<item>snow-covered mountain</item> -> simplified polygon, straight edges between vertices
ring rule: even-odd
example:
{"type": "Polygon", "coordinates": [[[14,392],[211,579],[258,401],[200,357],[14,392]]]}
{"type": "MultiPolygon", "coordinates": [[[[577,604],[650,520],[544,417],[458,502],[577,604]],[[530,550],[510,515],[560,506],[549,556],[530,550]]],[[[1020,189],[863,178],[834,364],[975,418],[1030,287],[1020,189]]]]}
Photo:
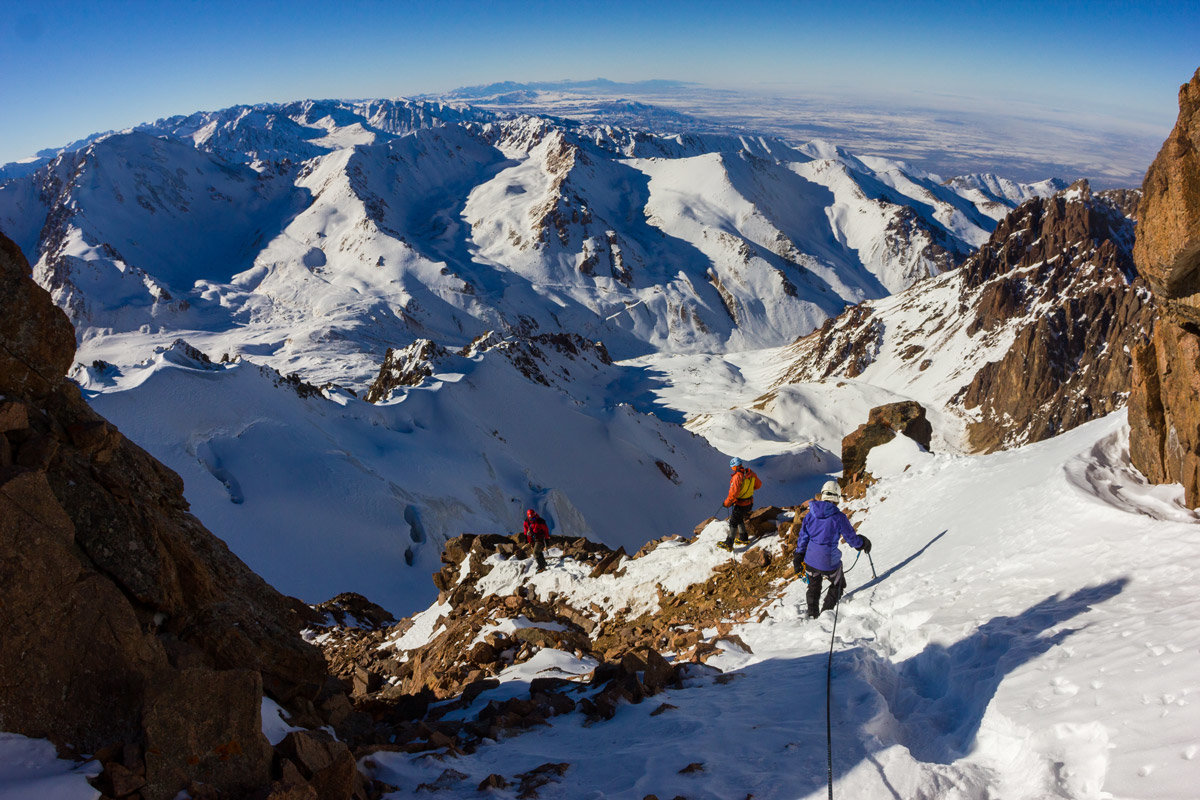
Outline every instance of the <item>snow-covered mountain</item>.
{"type": "MultiPolygon", "coordinates": [[[[314,602],[353,588],[399,611],[428,596],[425,575],[446,539],[463,531],[511,531],[525,506],[541,507],[557,527],[635,548],[663,524],[719,505],[723,456],[677,424],[683,417],[655,397],[656,376],[638,365],[614,366],[610,358],[737,351],[787,344],[857,301],[882,298],[955,266],[988,237],[1007,203],[1055,188],[976,177],[951,184],[897,162],[855,154],[821,141],[796,146],[776,139],[717,132],[674,133],[484,111],[456,103],[400,100],[259,105],[171,118],[86,140],[0,185],[0,226],[33,262],[35,278],[73,318],[79,340],[77,379],[100,411],[183,476],[195,512],[257,570],[282,589],[314,602]],[[388,355],[414,348],[457,356],[432,359],[417,382],[378,385],[388,355]]],[[[759,466],[781,486],[806,485],[837,462],[821,447],[759,466]]]]}
{"type": "Polygon", "coordinates": [[[357,103],[313,102],[250,107],[172,118],[96,139],[0,186],[0,225],[35,263],[37,278],[70,311],[85,343],[95,335],[164,330],[161,345],[181,331],[203,348],[207,337],[250,327],[275,341],[255,341],[257,355],[314,380],[365,384],[386,347],[425,337],[457,347],[488,330],[509,330],[529,325],[602,339],[617,357],[664,350],[694,352],[780,345],[808,331],[849,303],[885,296],[954,265],[985,240],[1006,204],[1053,186],[1011,186],[985,193],[986,179],[946,185],[898,162],[860,157],[819,141],[797,148],[776,140],[728,135],[663,134],[529,117],[511,118],[442,103],[378,101],[357,103]],[[325,355],[329,340],[338,340],[336,368],[325,355]]]}

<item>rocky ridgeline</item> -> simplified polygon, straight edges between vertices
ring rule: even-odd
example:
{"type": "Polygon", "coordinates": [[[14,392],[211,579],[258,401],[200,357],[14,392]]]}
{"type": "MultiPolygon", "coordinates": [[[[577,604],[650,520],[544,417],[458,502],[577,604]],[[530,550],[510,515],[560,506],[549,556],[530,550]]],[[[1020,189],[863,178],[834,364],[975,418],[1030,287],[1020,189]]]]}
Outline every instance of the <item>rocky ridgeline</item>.
{"type": "Polygon", "coordinates": [[[537,323],[531,320],[505,337],[493,331],[479,336],[461,350],[450,350],[427,339],[420,339],[405,348],[388,349],[376,380],[371,384],[365,397],[368,402],[387,401],[398,388],[419,385],[439,370],[447,372],[466,371],[465,361],[493,351],[504,356],[530,381],[549,387],[568,387],[575,377],[563,362],[575,363],[581,371],[589,367],[591,372],[613,363],[603,343],[591,341],[572,333],[535,333],[537,323]]]}
{"type": "Polygon", "coordinates": [[[1158,312],[1152,340],[1135,350],[1133,390],[1130,400],[1131,456],[1134,463],[1153,483],[1183,483],[1187,506],[1200,508],[1200,368],[1200,69],[1180,90],[1178,122],[1146,174],[1134,252],[1138,270],[1150,286],[1158,312]]]}
{"type": "Polygon", "coordinates": [[[1143,282],[1137,276],[1132,260],[1133,221],[1123,214],[1129,198],[1121,192],[1114,201],[1104,193],[1093,195],[1083,180],[1054,198],[1032,200],[1009,215],[978,254],[964,264],[964,298],[974,298],[974,319],[967,330],[989,332],[999,329],[1015,318],[1020,319],[1014,340],[1000,360],[986,363],[957,397],[965,409],[978,409],[983,419],[969,427],[970,442],[977,450],[992,451],[1017,444],[1044,440],[1116,410],[1124,404],[1131,384],[1131,351],[1149,335],[1151,314],[1143,282]]]}
{"type": "MultiPolygon", "coordinates": [[[[511,559],[532,560],[531,551],[507,536],[465,534],[448,541],[442,556],[444,567],[433,579],[440,591],[438,610],[445,609],[431,627],[437,634],[406,651],[396,645],[415,625],[413,617],[396,622],[364,598],[346,594],[319,608],[324,622],[312,625],[306,635],[324,649],[332,673],[349,685],[355,710],[371,715],[371,725],[362,725],[350,736],[361,758],[374,750],[469,752],[482,742],[547,723],[551,717],[579,710],[591,723],[611,718],[622,701],[634,703],[702,676],[720,674],[705,663],[724,648],[749,649],[732,631],[733,625],[756,618],[793,577],[790,556],[796,537],[781,508],[756,509],[749,524],[762,543],[719,563],[708,578],[674,594],[658,587],[657,608],[647,611],[575,606],[558,593],[540,597],[528,583],[505,595],[484,592],[479,585],[499,562],[511,559]],[[577,680],[538,677],[531,682],[528,697],[488,702],[467,720],[445,720],[446,714],[472,706],[480,694],[501,684],[496,676],[511,665],[523,663],[546,647],[598,662],[593,671],[577,680]],[[501,623],[519,620],[523,625],[497,630],[501,623]]],[[[589,581],[608,575],[622,576],[632,561],[645,557],[666,541],[689,542],[682,537],[670,536],[651,542],[633,555],[584,539],[553,541],[562,554],[549,569],[572,562],[582,565],[589,581]]]]}
{"type": "Polygon", "coordinates": [[[298,631],[314,615],[308,607],[273,590],[189,513],[180,478],[131,442],[84,402],[76,385],[64,379],[75,353],[75,336],[67,317],[29,277],[29,266],[14,243],[0,235],[0,553],[0,603],[5,619],[0,644],[0,730],[51,740],[67,754],[91,755],[104,769],[94,783],[109,799],[170,800],[186,790],[194,800],[230,800],[253,795],[264,798],[367,798],[376,793],[358,773],[350,749],[319,730],[296,731],[274,749],[263,734],[260,708],[265,693],[293,711],[293,724],[314,728],[352,721],[354,713],[340,682],[329,677],[320,651],[302,640],[298,631]]]}
{"type": "Polygon", "coordinates": [[[837,377],[858,378],[885,356],[912,385],[922,384],[924,374],[941,358],[961,359],[953,370],[944,401],[973,419],[967,431],[973,449],[986,452],[1046,439],[1115,410],[1125,402],[1131,383],[1131,352],[1149,336],[1152,315],[1145,283],[1138,277],[1132,259],[1134,221],[1126,216],[1133,196],[1129,191],[1093,193],[1084,180],[1053,197],[1030,199],[1002,220],[987,243],[958,269],[902,292],[888,312],[879,311],[880,301],[852,307],[791,347],[796,360],[777,385],[837,377]],[[944,347],[957,336],[967,343],[967,353],[944,347]],[[1001,346],[998,355],[979,356],[1001,346]]]}

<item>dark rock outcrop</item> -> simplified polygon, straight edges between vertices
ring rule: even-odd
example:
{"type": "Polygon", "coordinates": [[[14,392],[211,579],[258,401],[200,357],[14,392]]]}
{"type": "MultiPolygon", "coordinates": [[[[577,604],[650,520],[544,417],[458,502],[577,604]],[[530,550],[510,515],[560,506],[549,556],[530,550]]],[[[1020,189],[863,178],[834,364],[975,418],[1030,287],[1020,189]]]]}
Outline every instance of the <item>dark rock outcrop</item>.
{"type": "Polygon", "coordinates": [[[932,433],[932,427],[926,417],[926,409],[915,401],[902,401],[873,408],[869,413],[868,421],[842,440],[843,488],[860,479],[865,471],[868,453],[872,448],[890,442],[898,435],[904,435],[912,439],[926,449],[930,449],[932,433]]]}
{"type": "Polygon", "coordinates": [[[1200,374],[1200,69],[1179,91],[1180,113],[1176,124],[1146,175],[1134,251],[1138,270],[1150,285],[1159,313],[1152,340],[1135,350],[1133,386],[1129,406],[1131,456],[1134,464],[1154,483],[1183,483],[1187,505],[1200,508],[1200,374]]]}
{"type": "Polygon", "coordinates": [[[0,640],[0,669],[6,687],[0,694],[0,729],[70,745],[78,752],[121,751],[124,757],[102,779],[137,791],[147,800],[173,797],[193,782],[236,797],[270,784],[272,749],[261,732],[259,710],[264,688],[279,701],[303,706],[318,700],[327,680],[321,653],[297,635],[305,607],[273,590],[189,513],[181,480],[91,410],[65,376],[74,356],[74,333],[66,317],[29,277],[29,266],[14,243],[0,235],[0,552],[0,606],[5,612],[5,631],[0,640]]]}
{"type": "Polygon", "coordinates": [[[395,389],[404,386],[416,386],[431,376],[437,363],[450,355],[449,351],[427,339],[420,339],[410,345],[397,350],[389,348],[386,353],[379,374],[368,390],[365,399],[372,403],[387,399],[395,389]]]}
{"type": "Polygon", "coordinates": [[[980,410],[982,419],[968,428],[972,448],[988,452],[1017,444],[1044,440],[1115,410],[1123,404],[1132,381],[1130,352],[1147,337],[1152,313],[1130,257],[1132,224],[1107,197],[1094,197],[1083,180],[1055,198],[1031,200],[1004,219],[987,244],[963,266],[965,280],[964,295],[975,287],[983,288],[968,331],[996,331],[1016,318],[1023,320],[1002,359],[985,363],[958,395],[964,408],[980,410]]]}
{"type": "Polygon", "coordinates": [[[595,370],[613,363],[603,343],[590,341],[574,333],[534,333],[537,324],[530,319],[529,324],[504,336],[493,332],[484,333],[459,351],[451,351],[426,339],[421,339],[402,349],[388,349],[378,375],[366,394],[367,402],[387,401],[398,388],[419,385],[440,369],[447,371],[467,371],[465,360],[494,351],[508,360],[528,380],[549,387],[569,385],[572,381],[570,370],[563,362],[573,362],[572,366],[580,368],[588,366],[595,370]]]}

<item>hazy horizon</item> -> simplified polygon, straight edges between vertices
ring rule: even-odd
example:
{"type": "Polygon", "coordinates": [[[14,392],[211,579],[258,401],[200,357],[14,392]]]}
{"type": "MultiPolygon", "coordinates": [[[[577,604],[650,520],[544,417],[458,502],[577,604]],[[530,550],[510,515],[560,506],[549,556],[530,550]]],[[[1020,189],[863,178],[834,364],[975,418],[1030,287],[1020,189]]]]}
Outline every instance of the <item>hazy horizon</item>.
{"type": "MultiPolygon", "coordinates": [[[[873,109],[924,108],[960,114],[946,129],[975,125],[985,139],[1002,140],[1034,121],[1020,152],[1034,153],[1041,137],[1051,149],[1075,146],[1052,139],[1059,124],[1109,143],[1094,154],[1081,153],[1081,162],[1109,159],[1124,140],[1136,141],[1136,160],[1143,160],[1144,141],[1164,138],[1177,114],[1177,91],[1200,64],[1193,33],[1200,28],[1200,8],[1181,2],[1134,9],[1120,3],[964,4],[860,2],[839,10],[811,3],[758,2],[737,8],[701,0],[656,3],[598,2],[579,9],[548,3],[445,2],[432,7],[358,3],[335,9],[314,2],[218,1],[201,5],[116,2],[99,6],[61,0],[16,0],[0,20],[0,87],[8,112],[0,120],[0,164],[21,160],[89,136],[174,116],[235,106],[309,99],[410,97],[507,80],[522,82],[607,78],[614,81],[685,80],[715,92],[742,92],[742,117],[751,98],[797,99],[825,115],[852,107],[868,117],[873,109]]],[[[921,124],[941,124],[930,114],[921,124]]]]}

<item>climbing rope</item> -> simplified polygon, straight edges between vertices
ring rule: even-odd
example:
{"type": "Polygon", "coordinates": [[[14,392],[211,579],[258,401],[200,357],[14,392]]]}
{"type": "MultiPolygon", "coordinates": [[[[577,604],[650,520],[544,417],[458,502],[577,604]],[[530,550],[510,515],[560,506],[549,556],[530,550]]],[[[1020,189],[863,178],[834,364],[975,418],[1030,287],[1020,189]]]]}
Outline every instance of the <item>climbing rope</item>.
{"type": "Polygon", "coordinates": [[[827,663],[826,708],[827,748],[828,790],[828,800],[833,800],[833,773],[831,719],[831,697],[832,659],[838,614],[840,606],[840,597],[834,609],[833,628],[827,663]]]}
{"type": "MultiPolygon", "coordinates": [[[[827,753],[828,793],[829,800],[833,800],[833,770],[832,747],[831,704],[832,658],[835,644],[836,628],[840,606],[841,596],[840,594],[835,605],[831,638],[827,661],[826,702],[827,753]]],[[[843,570],[843,576],[854,568],[862,554],[860,549],[849,569],[843,570]]],[[[872,563],[872,572],[874,573],[873,561],[872,563]]],[[[870,561],[870,553],[867,557],[870,561]]]]}

